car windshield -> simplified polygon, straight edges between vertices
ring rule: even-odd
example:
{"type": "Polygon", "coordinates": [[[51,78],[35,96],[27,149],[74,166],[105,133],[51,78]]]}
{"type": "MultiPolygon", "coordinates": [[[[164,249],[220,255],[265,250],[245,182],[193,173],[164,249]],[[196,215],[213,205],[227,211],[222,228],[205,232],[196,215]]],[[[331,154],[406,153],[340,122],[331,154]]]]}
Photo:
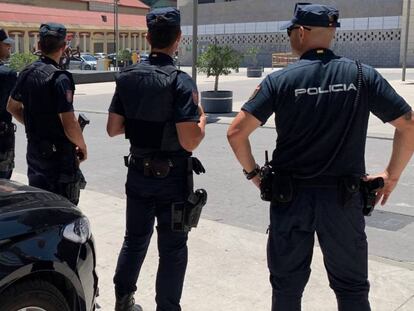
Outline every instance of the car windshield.
{"type": "Polygon", "coordinates": [[[96,61],[96,58],[94,56],[90,55],[82,55],[83,59],[86,61],[96,61]]]}

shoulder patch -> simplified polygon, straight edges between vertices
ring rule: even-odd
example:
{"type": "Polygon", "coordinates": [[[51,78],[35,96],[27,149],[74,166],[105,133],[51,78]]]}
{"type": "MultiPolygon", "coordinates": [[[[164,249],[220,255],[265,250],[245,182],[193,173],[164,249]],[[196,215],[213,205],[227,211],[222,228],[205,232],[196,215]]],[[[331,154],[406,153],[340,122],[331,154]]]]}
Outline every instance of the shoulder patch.
{"type": "Polygon", "coordinates": [[[71,90],[67,90],[66,93],[66,98],[67,102],[72,103],[73,103],[73,91],[71,90]]]}
{"type": "Polygon", "coordinates": [[[197,90],[194,90],[192,91],[193,103],[198,106],[199,102],[199,95],[197,90]]]}
{"type": "Polygon", "coordinates": [[[261,87],[262,86],[258,85],[251,96],[250,95],[249,101],[254,99],[257,95],[261,89],[261,87]]]}

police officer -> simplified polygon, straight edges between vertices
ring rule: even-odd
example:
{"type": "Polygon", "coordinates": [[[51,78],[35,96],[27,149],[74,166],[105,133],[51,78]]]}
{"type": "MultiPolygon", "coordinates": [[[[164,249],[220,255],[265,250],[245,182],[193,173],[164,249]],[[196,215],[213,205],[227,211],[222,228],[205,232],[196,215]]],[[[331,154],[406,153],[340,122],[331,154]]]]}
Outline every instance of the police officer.
{"type": "Polygon", "coordinates": [[[73,105],[74,83],[70,73],[59,69],[58,63],[66,47],[66,29],[63,25],[54,23],[41,24],[39,31],[40,40],[39,45],[42,55],[40,59],[27,67],[21,72],[8,104],[8,111],[20,122],[24,124],[28,141],[27,150],[27,157],[29,185],[38,187],[65,196],[74,204],[78,203],[80,189],[83,177],[79,169],[79,162],[86,160],[87,156],[87,148],[79,125],[75,117],[73,105]]]}
{"type": "Polygon", "coordinates": [[[16,82],[17,78],[17,73],[12,69],[5,65],[4,63],[10,56],[11,47],[14,41],[7,36],[6,32],[2,29],[0,29],[0,178],[10,179],[14,166],[14,156],[15,134],[15,125],[12,121],[12,116],[6,110],[8,100],[10,93],[16,82]]]}
{"type": "Polygon", "coordinates": [[[119,257],[114,278],[116,297],[115,311],[142,310],[134,301],[134,294],[139,273],[153,232],[154,218],[157,218],[159,262],[156,284],[156,302],[158,311],[172,311],[181,310],[180,301],[187,262],[187,233],[172,231],[172,205],[186,200],[189,192],[187,180],[191,153],[199,144],[204,136],[206,118],[198,102],[198,93],[196,85],[187,74],[178,70],[173,64],[173,56],[178,47],[181,38],[180,21],[180,12],[174,8],[160,8],[147,13],[148,39],[152,49],[148,60],[124,69],[117,79],[117,87],[109,111],[107,130],[110,137],[124,133],[131,143],[130,154],[125,163],[129,167],[126,185],[127,204],[126,219],[126,232],[123,245],[119,257]]]}
{"type": "Polygon", "coordinates": [[[363,198],[359,188],[365,172],[364,154],[369,112],[396,127],[392,157],[384,172],[365,179],[382,177],[386,185],[377,192],[376,199],[384,204],[395,187],[414,150],[414,122],[411,108],[374,69],[366,65],[358,66],[355,61],[335,55],[329,48],[335,33],[335,28],[340,26],[338,21],[339,11],[323,4],[296,4],[294,16],[290,23],[286,26],[293,52],[299,56],[299,61],[266,77],[232,123],[228,131],[228,139],[247,177],[258,187],[261,183],[256,162],[250,148],[249,136],[275,112],[277,139],[271,162],[275,174],[273,178],[268,245],[268,264],[273,291],[272,310],[300,310],[302,293],[309,278],[315,231],[318,237],[331,287],[336,294],[339,311],[362,311],[371,310],[368,299],[369,285],[367,277],[367,245],[362,204],[363,198]],[[360,99],[356,98],[360,87],[360,99]]]}

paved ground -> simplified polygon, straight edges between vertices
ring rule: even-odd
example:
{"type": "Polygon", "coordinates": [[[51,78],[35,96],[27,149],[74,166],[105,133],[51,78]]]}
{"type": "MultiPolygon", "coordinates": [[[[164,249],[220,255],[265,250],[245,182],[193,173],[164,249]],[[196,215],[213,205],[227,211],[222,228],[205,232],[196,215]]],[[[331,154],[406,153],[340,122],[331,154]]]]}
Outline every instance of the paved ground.
{"type": "MultiPolygon", "coordinates": [[[[265,254],[266,238],[265,232],[268,222],[268,206],[259,200],[257,190],[245,181],[225,139],[226,130],[235,113],[224,115],[210,115],[205,140],[196,154],[205,164],[209,173],[197,179],[197,186],[206,188],[209,192],[209,202],[204,212],[200,226],[190,234],[190,260],[183,299],[183,310],[216,310],[220,311],[235,310],[269,310],[270,296],[265,254]]],[[[106,111],[114,90],[114,83],[78,85],[75,106],[78,111],[86,111],[92,125],[85,131],[90,157],[82,167],[88,180],[88,190],[82,193],[80,206],[91,221],[93,231],[97,241],[101,296],[98,300],[102,310],[112,310],[113,304],[112,275],[123,236],[124,224],[124,186],[126,170],[121,163],[122,156],[128,152],[128,145],[122,137],[110,139],[105,135],[106,111]]],[[[371,299],[374,310],[414,310],[414,199],[412,190],[414,185],[414,161],[410,165],[387,206],[378,210],[373,217],[367,219],[367,232],[370,245],[370,278],[372,285],[371,299]]],[[[335,310],[334,296],[329,289],[319,249],[316,245],[311,280],[304,297],[304,310],[335,310]]],[[[392,127],[385,125],[371,117],[366,151],[368,172],[376,172],[382,170],[386,164],[391,148],[392,127]]],[[[154,310],[154,280],[157,262],[156,246],[153,242],[143,269],[137,297],[146,310],[154,310]]],[[[241,73],[222,78],[221,88],[235,91],[234,111],[238,111],[245,100],[261,79],[248,79],[241,73]]],[[[264,150],[274,148],[275,134],[271,122],[259,130],[252,136],[256,159],[262,163],[264,150]]],[[[398,81],[399,70],[387,69],[380,71],[409,103],[414,103],[411,83],[402,83],[398,81]]],[[[17,135],[17,155],[14,179],[25,181],[25,140],[20,126],[17,135]]],[[[209,90],[213,80],[201,76],[198,82],[200,90],[209,90]]],[[[414,80],[414,70],[408,70],[408,78],[414,80]]]]}

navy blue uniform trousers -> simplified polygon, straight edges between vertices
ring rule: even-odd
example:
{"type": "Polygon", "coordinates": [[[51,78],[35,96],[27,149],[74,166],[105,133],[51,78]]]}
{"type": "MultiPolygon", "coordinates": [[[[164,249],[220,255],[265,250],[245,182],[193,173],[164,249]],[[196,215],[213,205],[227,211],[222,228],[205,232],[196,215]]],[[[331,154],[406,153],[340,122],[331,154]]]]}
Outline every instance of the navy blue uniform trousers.
{"type": "Polygon", "coordinates": [[[187,193],[186,166],[172,168],[170,173],[166,178],[160,179],[144,176],[143,171],[130,167],[128,171],[126,186],[127,201],[126,222],[126,231],[122,248],[120,252],[114,278],[115,290],[120,296],[137,291],[136,283],[150,242],[153,231],[155,219],[157,219],[159,262],[156,280],[156,295],[157,311],[181,311],[180,303],[188,257],[187,242],[188,234],[183,232],[172,232],[171,227],[172,213],[171,215],[172,202],[183,202],[187,193]]]}
{"type": "Polygon", "coordinates": [[[341,198],[339,190],[335,187],[297,187],[294,199],[288,203],[272,202],[270,210],[270,222],[268,244],[267,249],[271,283],[273,291],[272,300],[272,311],[296,311],[301,310],[301,297],[310,275],[311,271],[310,267],[312,258],[315,232],[316,232],[323,255],[325,267],[327,271],[330,286],[336,294],[339,311],[370,311],[368,297],[369,287],[367,265],[367,241],[365,231],[365,222],[362,210],[362,196],[359,192],[352,194],[345,204],[341,198]]]}
{"type": "MultiPolygon", "coordinates": [[[[66,150],[59,150],[55,152],[47,157],[43,156],[38,143],[29,141],[27,147],[27,154],[26,156],[28,167],[27,173],[28,177],[29,185],[36,187],[67,197],[66,191],[62,188],[61,176],[75,176],[77,168],[76,159],[73,149],[71,150],[72,146],[68,145],[66,150]]],[[[78,202],[71,201],[77,206],[78,202]]]]}

